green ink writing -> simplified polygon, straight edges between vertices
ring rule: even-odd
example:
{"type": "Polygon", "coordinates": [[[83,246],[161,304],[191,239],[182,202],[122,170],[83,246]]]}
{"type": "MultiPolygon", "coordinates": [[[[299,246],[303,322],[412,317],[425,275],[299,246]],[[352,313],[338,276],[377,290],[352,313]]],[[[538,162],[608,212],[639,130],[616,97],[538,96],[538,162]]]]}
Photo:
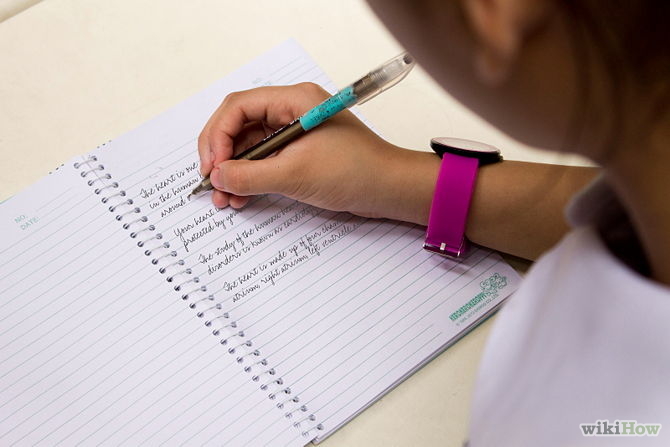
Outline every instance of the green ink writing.
{"type": "Polygon", "coordinates": [[[37,217],[30,217],[30,218],[23,214],[19,216],[14,218],[14,222],[22,229],[20,230],[26,230],[39,222],[39,218],[37,217]]]}

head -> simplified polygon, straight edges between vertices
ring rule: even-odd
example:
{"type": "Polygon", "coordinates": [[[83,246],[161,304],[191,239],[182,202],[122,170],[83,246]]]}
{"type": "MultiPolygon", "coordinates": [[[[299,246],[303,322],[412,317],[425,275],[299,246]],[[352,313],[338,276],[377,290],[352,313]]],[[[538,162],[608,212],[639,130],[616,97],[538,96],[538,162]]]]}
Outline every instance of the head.
{"type": "Polygon", "coordinates": [[[667,1],[523,0],[368,0],[372,8],[400,41],[447,91],[494,125],[526,144],[551,150],[576,152],[603,163],[625,145],[624,141],[637,139],[663,115],[666,120],[670,93],[670,57],[667,46],[670,41],[670,10],[667,1]]]}

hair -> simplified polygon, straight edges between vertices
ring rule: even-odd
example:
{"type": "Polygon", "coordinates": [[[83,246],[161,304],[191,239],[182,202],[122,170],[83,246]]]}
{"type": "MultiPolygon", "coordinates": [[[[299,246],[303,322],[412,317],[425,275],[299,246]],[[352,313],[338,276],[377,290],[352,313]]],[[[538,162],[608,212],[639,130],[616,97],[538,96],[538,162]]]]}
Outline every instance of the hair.
{"type": "Polygon", "coordinates": [[[573,31],[572,42],[577,60],[580,101],[576,111],[574,129],[579,129],[589,107],[591,77],[591,69],[594,63],[600,63],[608,77],[612,113],[610,126],[612,131],[604,143],[608,150],[615,150],[620,131],[624,128],[623,116],[623,98],[625,94],[644,95],[650,105],[646,118],[647,125],[667,113],[670,100],[670,3],[666,0],[612,0],[605,2],[594,0],[556,0],[557,7],[565,13],[568,25],[573,31]]]}

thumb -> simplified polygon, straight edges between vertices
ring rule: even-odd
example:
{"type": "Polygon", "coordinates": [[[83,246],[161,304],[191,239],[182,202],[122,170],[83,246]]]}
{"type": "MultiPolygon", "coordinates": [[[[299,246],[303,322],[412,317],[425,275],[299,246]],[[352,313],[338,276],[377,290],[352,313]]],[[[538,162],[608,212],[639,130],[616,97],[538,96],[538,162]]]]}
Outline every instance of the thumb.
{"type": "Polygon", "coordinates": [[[212,184],[216,189],[239,196],[245,196],[268,193],[277,193],[285,195],[292,190],[292,186],[295,181],[295,176],[289,175],[287,167],[281,161],[281,157],[275,156],[259,160],[228,160],[221,163],[212,170],[210,177],[212,184]]]}

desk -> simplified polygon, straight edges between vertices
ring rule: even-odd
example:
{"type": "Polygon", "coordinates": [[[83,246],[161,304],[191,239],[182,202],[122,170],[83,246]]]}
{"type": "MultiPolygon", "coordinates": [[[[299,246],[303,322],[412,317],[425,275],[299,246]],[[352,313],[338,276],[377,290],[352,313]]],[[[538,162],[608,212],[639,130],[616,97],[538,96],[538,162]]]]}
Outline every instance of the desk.
{"type": "MultiPolygon", "coordinates": [[[[343,86],[401,50],[399,46],[361,1],[351,0],[332,2],[195,0],[186,2],[177,0],[45,0],[0,24],[0,135],[0,200],[15,194],[69,158],[82,153],[133,128],[199,90],[290,36],[300,42],[337,84],[343,86]]],[[[489,320],[326,441],[323,446],[460,446],[466,435],[470,397],[478,361],[493,320],[489,320]]],[[[501,147],[507,158],[565,163],[565,158],[539,153],[507,138],[463,108],[418,69],[397,87],[362,107],[362,112],[386,138],[402,146],[426,150],[431,136],[449,135],[483,140],[501,147]]]]}

